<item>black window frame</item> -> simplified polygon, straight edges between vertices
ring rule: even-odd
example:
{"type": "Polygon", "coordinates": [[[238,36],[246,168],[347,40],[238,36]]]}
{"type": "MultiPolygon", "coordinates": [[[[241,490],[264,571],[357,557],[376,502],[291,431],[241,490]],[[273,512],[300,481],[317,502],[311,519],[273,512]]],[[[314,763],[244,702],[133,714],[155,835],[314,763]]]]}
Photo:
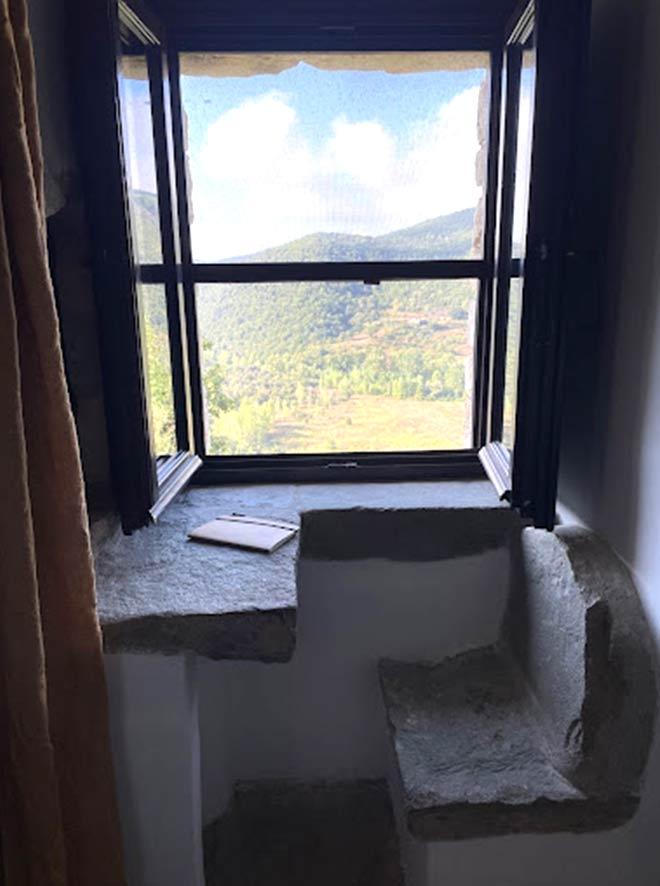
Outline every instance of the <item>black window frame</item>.
{"type": "MultiPolygon", "coordinates": [[[[471,44],[462,39],[460,47],[452,46],[452,52],[487,52],[490,59],[489,139],[486,167],[484,242],[482,259],[422,261],[269,263],[265,264],[196,263],[192,261],[189,229],[182,233],[182,263],[180,272],[185,283],[189,330],[189,352],[197,356],[191,368],[197,451],[204,463],[197,477],[199,482],[224,483],[379,481],[433,479],[484,476],[477,452],[487,441],[490,408],[484,369],[490,364],[490,339],[486,331],[490,312],[495,242],[494,220],[497,180],[501,51],[477,39],[471,44]],[[195,313],[195,283],[249,283],[358,281],[371,284],[404,279],[430,280],[469,279],[479,283],[474,349],[472,446],[466,449],[399,452],[339,452],[319,454],[217,455],[205,452],[200,368],[195,313]]],[[[278,51],[346,51],[363,52],[392,50],[392,37],[345,36],[339,48],[335,34],[322,38],[314,31],[280,38],[276,43],[278,51]]],[[[188,211],[188,182],[185,174],[184,137],[180,95],[173,106],[178,170],[178,203],[188,211]]],[[[237,42],[235,36],[227,43],[216,41],[213,51],[272,52],[275,47],[264,38],[250,38],[237,42]]],[[[404,51],[449,51],[446,42],[431,39],[422,30],[406,34],[404,51]]],[[[168,269],[161,264],[141,265],[139,272],[142,283],[164,283],[168,277],[168,269]]],[[[178,69],[178,53],[186,50],[179,46],[170,52],[170,70],[178,69]]]]}
{"type": "Polygon", "coordinates": [[[75,117],[91,239],[93,281],[99,320],[99,334],[113,485],[124,530],[128,532],[154,521],[200,467],[202,463],[194,448],[190,383],[185,356],[188,336],[178,277],[180,264],[179,227],[172,199],[170,136],[167,130],[169,107],[166,101],[167,51],[165,34],[158,20],[139,2],[97,2],[78,6],[74,81],[77,97],[86,112],[75,117]],[[163,280],[166,302],[177,451],[166,456],[156,451],[150,424],[148,392],[137,287],[141,282],[132,233],[123,149],[120,95],[118,81],[118,58],[128,39],[145,54],[149,78],[163,266],[168,268],[167,280],[163,280]]]}
{"type": "Polygon", "coordinates": [[[95,291],[99,307],[103,368],[114,481],[125,531],[130,531],[156,517],[194,473],[196,482],[218,483],[399,481],[483,476],[484,467],[501,495],[540,526],[554,526],[561,398],[561,358],[564,302],[556,293],[564,285],[571,242],[571,174],[589,31],[590,0],[524,0],[503,33],[471,33],[463,26],[453,33],[445,27],[395,27],[329,28],[310,19],[302,25],[214,28],[183,40],[165,32],[138,0],[96,0],[78,3],[75,81],[85,113],[79,116],[79,139],[92,236],[95,291]],[[184,132],[179,77],[180,51],[302,52],[319,51],[488,51],[491,61],[483,258],[458,261],[270,264],[197,264],[192,261],[184,132]],[[473,446],[463,450],[392,453],[332,453],[324,455],[208,455],[204,449],[203,401],[194,289],[197,283],[358,280],[370,283],[401,279],[461,279],[479,280],[474,350],[473,446]],[[160,181],[172,181],[165,167],[173,166],[174,194],[158,193],[164,262],[138,265],[133,262],[119,125],[116,55],[120,16],[135,16],[134,31],[167,50],[149,65],[160,181]],[[527,257],[525,263],[506,258],[507,211],[501,188],[511,187],[511,115],[517,114],[517,96],[502,88],[504,65],[514,65],[533,23],[543,42],[537,86],[527,257]],[[138,331],[136,284],[164,284],[167,295],[179,452],[166,460],[156,459],[148,432],[148,410],[138,331]],[[524,277],[515,445],[512,454],[502,443],[507,296],[502,278],[524,277]],[[172,158],[167,156],[165,126],[171,126],[172,158]],[[169,105],[163,85],[163,63],[169,72],[169,105]],[[558,189],[553,185],[558,170],[563,177],[558,189]]]}
{"type": "Polygon", "coordinates": [[[501,212],[498,220],[500,241],[497,272],[498,283],[493,332],[494,341],[491,390],[495,406],[489,441],[478,454],[499,495],[537,527],[552,530],[557,522],[556,509],[564,375],[565,332],[574,267],[579,260],[576,201],[577,158],[581,124],[586,118],[585,107],[591,21],[591,0],[528,0],[511,20],[504,33],[505,53],[515,72],[511,93],[504,104],[507,114],[502,147],[501,212]],[[528,216],[524,258],[518,261],[511,259],[511,234],[522,55],[533,35],[536,52],[536,75],[528,216]],[[515,276],[523,278],[521,332],[518,362],[514,447],[512,452],[502,443],[502,409],[504,397],[504,355],[506,348],[509,283],[515,276]]]}
{"type": "Polygon", "coordinates": [[[516,188],[518,183],[516,178],[521,89],[524,52],[534,44],[536,26],[535,3],[530,1],[520,15],[515,17],[506,32],[500,76],[501,82],[501,124],[498,166],[495,233],[496,244],[493,286],[493,301],[488,332],[491,336],[490,362],[485,371],[489,377],[488,392],[490,403],[487,439],[479,454],[485,470],[501,499],[511,500],[513,454],[503,441],[506,371],[506,358],[509,330],[509,310],[511,282],[515,279],[524,279],[524,259],[513,257],[513,229],[516,188]]]}

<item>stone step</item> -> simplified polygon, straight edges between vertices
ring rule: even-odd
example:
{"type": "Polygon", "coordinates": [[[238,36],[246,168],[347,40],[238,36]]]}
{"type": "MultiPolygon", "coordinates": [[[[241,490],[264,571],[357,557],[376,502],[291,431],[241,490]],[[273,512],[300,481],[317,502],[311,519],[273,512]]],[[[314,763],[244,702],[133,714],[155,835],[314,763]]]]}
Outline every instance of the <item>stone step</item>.
{"type": "Polygon", "coordinates": [[[327,783],[299,783],[287,781],[256,781],[237,784],[231,809],[227,814],[206,828],[204,838],[206,886],[357,886],[403,886],[396,830],[386,781],[366,781],[327,783]]]}
{"type": "Polygon", "coordinates": [[[381,662],[381,682],[400,779],[395,780],[401,835],[408,859],[409,834],[427,840],[451,840],[507,834],[600,831],[624,824],[638,809],[641,782],[653,734],[656,702],[652,642],[634,585],[624,563],[594,534],[579,527],[561,527],[553,533],[525,528],[515,550],[511,594],[497,645],[470,651],[433,665],[381,662]]]}
{"type": "Polygon", "coordinates": [[[458,655],[434,666],[384,661],[380,665],[380,679],[401,783],[404,812],[408,831],[421,840],[451,840],[515,833],[600,830],[615,827],[629,818],[638,802],[630,796],[601,799],[586,796],[554,767],[538,717],[524,682],[510,657],[494,646],[458,655]]]}

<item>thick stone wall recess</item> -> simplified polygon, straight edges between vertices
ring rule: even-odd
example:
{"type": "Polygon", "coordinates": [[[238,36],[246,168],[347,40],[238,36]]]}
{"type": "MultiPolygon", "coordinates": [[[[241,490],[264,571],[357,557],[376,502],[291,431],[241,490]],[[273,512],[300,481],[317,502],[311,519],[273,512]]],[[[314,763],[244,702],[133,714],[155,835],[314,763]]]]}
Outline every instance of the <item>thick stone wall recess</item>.
{"type": "Polygon", "coordinates": [[[510,600],[498,644],[430,664],[381,661],[380,677],[400,780],[392,792],[401,799],[408,832],[421,840],[450,840],[515,833],[606,830],[622,824],[634,815],[653,734],[656,709],[656,689],[651,639],[631,577],[623,564],[603,542],[587,530],[564,526],[553,533],[525,528],[514,550],[515,565],[510,600]]]}

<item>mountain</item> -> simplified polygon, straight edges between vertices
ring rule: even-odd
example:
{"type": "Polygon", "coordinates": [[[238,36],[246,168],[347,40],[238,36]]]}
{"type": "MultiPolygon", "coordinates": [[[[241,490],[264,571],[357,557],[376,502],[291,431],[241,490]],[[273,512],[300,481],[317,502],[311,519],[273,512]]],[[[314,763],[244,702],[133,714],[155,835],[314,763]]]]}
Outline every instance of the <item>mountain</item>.
{"type": "Polygon", "coordinates": [[[130,190],[131,229],[135,246],[136,258],[139,263],[147,264],[158,263],[162,261],[162,255],[160,239],[160,225],[157,195],[149,192],[137,190],[130,190]]]}
{"type": "MultiPolygon", "coordinates": [[[[401,402],[417,416],[405,439],[416,443],[427,414],[452,421],[437,439],[449,446],[462,442],[466,378],[472,355],[471,319],[478,289],[476,280],[398,280],[370,286],[359,280],[197,285],[196,298],[209,452],[294,451],[300,430],[312,421],[325,433],[324,410],[331,407],[342,414],[341,427],[355,421],[365,429],[358,448],[371,447],[369,429],[372,419],[391,427],[392,439],[379,438],[375,448],[398,448],[401,402]],[[428,403],[429,413],[418,404],[428,403]]],[[[251,263],[467,259],[472,253],[474,210],[469,209],[375,237],[320,232],[234,260],[251,263]]],[[[170,445],[172,412],[164,298],[158,287],[144,287],[143,301],[152,415],[162,452],[170,445]]],[[[133,227],[141,262],[161,261],[156,197],[152,193],[131,193],[133,227]]],[[[329,444],[318,430],[310,433],[309,451],[342,448],[342,435],[329,444]]]]}
{"type": "MultiPolygon", "coordinates": [[[[349,262],[466,259],[471,257],[475,209],[471,208],[424,221],[415,225],[381,235],[373,236],[326,232],[317,232],[278,246],[268,248],[255,253],[222,260],[223,262],[240,263],[326,262],[341,261],[349,262]]],[[[138,258],[143,263],[158,263],[161,259],[157,195],[134,189],[131,193],[132,225],[138,245],[138,258]]]]}
{"type": "MultiPolygon", "coordinates": [[[[465,316],[475,293],[474,282],[465,280],[424,280],[392,281],[373,286],[357,281],[324,281],[239,284],[204,284],[196,287],[200,337],[210,353],[241,352],[255,361],[303,350],[323,343],[335,345],[342,341],[379,337],[381,345],[397,346],[404,338],[411,344],[412,329],[445,322],[448,312],[456,313],[456,319],[465,316]]],[[[420,258],[467,258],[471,251],[474,210],[465,210],[376,237],[345,234],[318,233],[235,260],[247,263],[314,261],[369,261],[420,258]]],[[[429,348],[427,328],[424,347],[429,348]]]]}
{"type": "Polygon", "coordinates": [[[472,250],[475,209],[471,208],[425,221],[403,229],[377,236],[319,232],[305,236],[294,241],[249,255],[233,258],[226,261],[240,263],[269,263],[313,261],[318,262],[345,261],[349,262],[462,259],[469,258],[472,250]]]}

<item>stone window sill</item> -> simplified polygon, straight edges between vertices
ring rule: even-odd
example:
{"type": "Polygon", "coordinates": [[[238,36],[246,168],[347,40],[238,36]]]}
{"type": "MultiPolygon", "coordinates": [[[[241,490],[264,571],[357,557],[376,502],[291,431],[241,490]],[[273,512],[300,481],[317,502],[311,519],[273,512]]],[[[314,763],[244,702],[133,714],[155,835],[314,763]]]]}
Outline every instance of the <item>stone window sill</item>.
{"type": "Polygon", "coordinates": [[[93,526],[99,614],[106,652],[144,652],[170,654],[191,651],[213,659],[288,661],[294,651],[297,597],[296,566],[299,550],[305,558],[336,560],[379,558],[403,561],[429,561],[473,554],[505,543],[517,517],[499,501],[488,481],[443,481],[422,483],[237,486],[191,487],[168,508],[158,524],[126,536],[105,521],[93,526]],[[188,530],[221,514],[234,512],[302,521],[299,537],[271,555],[191,542],[187,539],[188,530]]]}

